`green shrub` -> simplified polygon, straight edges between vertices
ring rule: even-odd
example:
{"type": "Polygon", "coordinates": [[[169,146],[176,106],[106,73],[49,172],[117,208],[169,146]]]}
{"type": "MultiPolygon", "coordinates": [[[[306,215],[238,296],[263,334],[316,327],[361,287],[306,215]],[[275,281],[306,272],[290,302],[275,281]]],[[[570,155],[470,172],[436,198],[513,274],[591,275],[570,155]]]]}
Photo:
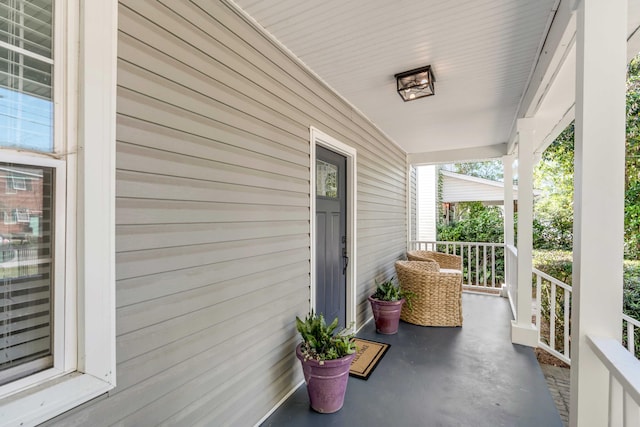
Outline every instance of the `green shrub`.
{"type": "Polygon", "coordinates": [[[569,285],[572,283],[572,252],[560,250],[537,250],[533,252],[533,267],[569,285]]]}
{"type": "MultiPolygon", "coordinates": [[[[533,267],[567,284],[572,286],[572,253],[568,251],[540,251],[534,251],[533,267]]],[[[625,260],[623,271],[623,312],[630,317],[640,320],[640,261],[633,261],[625,260]]],[[[564,332],[564,291],[559,289],[556,293],[556,343],[561,344],[564,332]]],[[[541,291],[541,300],[542,321],[548,325],[549,321],[549,314],[550,298],[550,284],[543,280],[541,291]]],[[[640,358],[640,331],[636,329],[635,340],[636,357],[640,358]]],[[[627,344],[626,327],[623,332],[623,345],[627,344]]]]}
{"type": "MultiPolygon", "coordinates": [[[[459,218],[447,224],[439,223],[437,227],[438,241],[503,243],[504,229],[502,211],[498,206],[485,206],[480,202],[466,202],[459,204],[459,218]]],[[[493,280],[491,266],[491,249],[487,247],[487,252],[483,253],[481,249],[477,255],[474,249],[470,252],[462,251],[459,246],[455,253],[463,258],[463,282],[481,285],[485,283],[491,284],[493,280]],[[488,266],[487,271],[483,269],[484,264],[488,266]],[[476,271],[476,264],[479,267],[476,271]]],[[[495,282],[498,287],[504,280],[504,250],[496,247],[495,254],[495,282]]],[[[445,246],[438,246],[437,251],[446,252],[445,246]]]]}

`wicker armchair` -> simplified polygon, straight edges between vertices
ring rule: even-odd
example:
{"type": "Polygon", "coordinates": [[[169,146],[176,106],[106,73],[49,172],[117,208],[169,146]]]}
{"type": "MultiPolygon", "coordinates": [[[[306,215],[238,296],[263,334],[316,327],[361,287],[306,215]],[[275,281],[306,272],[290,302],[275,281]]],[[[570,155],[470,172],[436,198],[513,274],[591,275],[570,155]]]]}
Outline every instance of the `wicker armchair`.
{"type": "Polygon", "coordinates": [[[457,255],[440,253],[441,252],[426,251],[416,250],[416,251],[407,251],[407,257],[409,261],[436,261],[441,269],[445,269],[462,270],[462,257],[457,255]]]}
{"type": "Polygon", "coordinates": [[[440,272],[436,263],[416,261],[396,261],[395,268],[401,288],[412,292],[416,295],[411,301],[412,309],[406,304],[402,307],[401,319],[407,322],[423,326],[462,326],[462,272],[440,272]]]}

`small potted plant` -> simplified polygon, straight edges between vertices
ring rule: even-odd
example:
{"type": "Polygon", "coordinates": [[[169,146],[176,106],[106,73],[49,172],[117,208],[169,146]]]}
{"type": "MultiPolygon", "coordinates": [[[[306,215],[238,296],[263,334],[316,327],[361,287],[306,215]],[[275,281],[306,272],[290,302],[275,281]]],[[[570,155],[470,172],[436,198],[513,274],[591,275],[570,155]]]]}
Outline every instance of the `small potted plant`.
{"type": "Polygon", "coordinates": [[[376,281],[377,288],[375,293],[368,298],[371,304],[377,332],[383,334],[395,334],[398,330],[400,316],[402,307],[405,302],[411,307],[411,298],[414,296],[412,292],[403,290],[398,286],[394,284],[393,279],[382,282],[379,285],[376,281]]]}
{"type": "Polygon", "coordinates": [[[296,316],[296,327],[303,340],[296,348],[296,354],[301,363],[312,409],[320,413],[333,413],[342,408],[347,385],[350,366],[356,351],[355,344],[352,339],[354,334],[345,329],[337,333],[335,331],[338,325],[338,317],[328,326],[322,314],[317,315],[312,312],[303,321],[296,316]]]}

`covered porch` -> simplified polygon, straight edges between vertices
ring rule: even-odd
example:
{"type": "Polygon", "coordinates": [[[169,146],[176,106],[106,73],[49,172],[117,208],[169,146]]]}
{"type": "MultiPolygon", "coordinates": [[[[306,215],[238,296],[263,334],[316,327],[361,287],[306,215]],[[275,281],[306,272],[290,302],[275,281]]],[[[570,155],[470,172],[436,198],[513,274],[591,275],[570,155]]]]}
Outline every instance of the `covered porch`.
{"type": "Polygon", "coordinates": [[[401,322],[397,336],[376,334],[373,322],[368,323],[357,333],[358,337],[388,343],[391,347],[367,381],[350,377],[343,409],[334,414],[317,414],[310,409],[306,386],[302,385],[261,425],[266,426],[389,425],[416,426],[563,426],[532,348],[511,343],[510,330],[511,311],[507,300],[499,297],[464,292],[463,297],[464,326],[460,328],[445,328],[423,327],[401,322]]]}
{"type": "MultiPolygon", "coordinates": [[[[42,387],[32,375],[28,386],[11,382],[0,400],[0,424],[47,425],[379,425],[384,417],[392,425],[561,425],[533,351],[539,332],[531,322],[532,270],[531,214],[533,165],[541,151],[575,118],[576,170],[574,273],[571,313],[571,426],[640,425],[640,363],[621,345],[624,119],[625,63],[640,50],[640,8],[637,2],[589,0],[446,2],[434,1],[392,2],[329,2],[232,0],[68,2],[53,11],[59,53],[54,62],[60,99],[70,100],[56,120],[56,139],[69,139],[52,153],[20,154],[17,164],[68,157],[68,186],[57,189],[71,200],[57,199],[56,223],[69,226],[53,240],[69,244],[56,253],[61,268],[55,295],[69,295],[52,310],[69,316],[65,340],[52,350],[63,365],[42,387]],[[519,209],[516,240],[514,212],[507,209],[504,252],[507,299],[465,293],[463,328],[424,328],[402,323],[398,336],[380,337],[374,333],[368,301],[377,280],[388,279],[414,240],[415,165],[481,160],[500,157],[505,162],[505,183],[517,177],[519,209]],[[331,416],[310,412],[294,350],[298,340],[293,319],[317,308],[316,147],[329,148],[346,159],[346,231],[337,240],[347,324],[354,323],[361,336],[393,345],[369,381],[350,380],[344,409],[331,416]],[[428,65],[435,71],[437,95],[405,103],[399,99],[394,73],[428,65]],[[80,397],[73,383],[78,378],[92,386],[80,397]],[[71,27],[71,43],[62,44],[71,27]]],[[[505,204],[512,207],[512,185],[505,185],[505,204]]]]}

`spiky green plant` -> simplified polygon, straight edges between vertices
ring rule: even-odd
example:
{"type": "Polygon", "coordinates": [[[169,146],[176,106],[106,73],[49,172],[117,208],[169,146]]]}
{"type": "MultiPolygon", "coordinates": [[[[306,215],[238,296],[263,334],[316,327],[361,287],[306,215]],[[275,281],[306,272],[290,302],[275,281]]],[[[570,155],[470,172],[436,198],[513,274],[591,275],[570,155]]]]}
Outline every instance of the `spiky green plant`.
{"type": "Polygon", "coordinates": [[[398,301],[404,298],[406,302],[409,309],[412,309],[411,300],[415,297],[415,293],[408,290],[404,290],[399,286],[394,283],[393,278],[380,283],[376,282],[376,291],[371,297],[382,301],[398,301]]]}
{"type": "Polygon", "coordinates": [[[306,359],[312,359],[320,361],[337,359],[356,352],[355,344],[351,339],[355,336],[347,328],[335,333],[338,323],[338,317],[328,326],[322,314],[316,314],[312,311],[303,321],[298,317],[296,317],[296,327],[303,340],[301,350],[306,359]]]}

